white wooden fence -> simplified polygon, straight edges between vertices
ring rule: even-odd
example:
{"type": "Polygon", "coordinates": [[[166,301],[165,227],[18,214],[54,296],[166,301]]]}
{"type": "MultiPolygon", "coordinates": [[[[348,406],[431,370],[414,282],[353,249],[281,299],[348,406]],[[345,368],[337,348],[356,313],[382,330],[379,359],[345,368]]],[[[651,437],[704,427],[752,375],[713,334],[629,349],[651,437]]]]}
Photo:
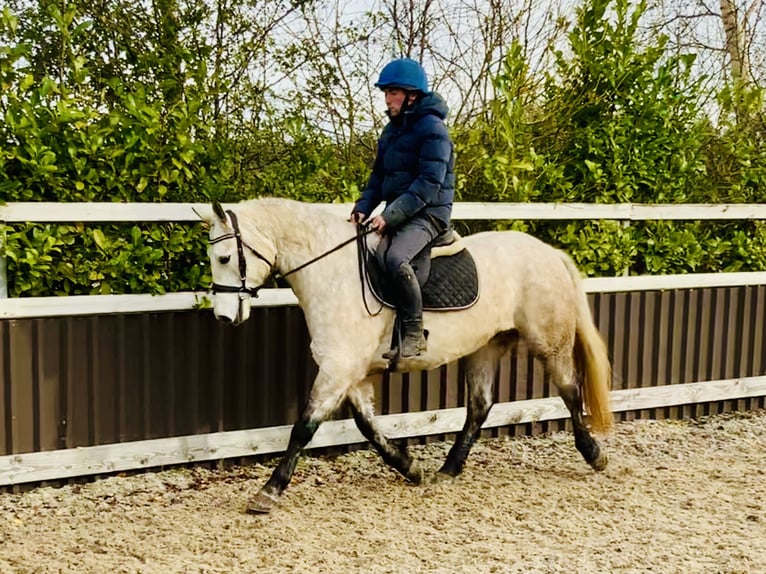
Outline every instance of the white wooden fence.
{"type": "MultiPolygon", "coordinates": [[[[0,456],[0,485],[39,481],[174,464],[281,452],[285,449],[291,426],[204,434],[41,452],[0,456]]],[[[703,205],[499,204],[477,203],[457,203],[454,210],[454,219],[624,220],[721,220],[766,219],[766,204],[703,205]]],[[[205,293],[174,293],[163,295],[115,295],[29,298],[2,298],[5,281],[3,260],[0,258],[0,320],[93,314],[153,312],[192,309],[205,293]]],[[[92,223],[136,221],[149,222],[192,222],[198,219],[194,210],[206,207],[198,204],[140,204],[90,203],[86,204],[15,203],[0,206],[0,222],[88,222],[92,223]]],[[[612,391],[614,412],[630,411],[694,403],[766,396],[766,375],[743,378],[612,391]]],[[[584,285],[587,292],[643,291],[766,284],[766,271],[762,272],[603,278],[586,279],[584,285]]],[[[405,413],[380,417],[381,426],[392,439],[457,432],[466,416],[464,407],[443,410],[405,413]]],[[[484,427],[489,428],[514,424],[568,418],[568,413],[559,397],[495,404],[484,427]]],[[[323,423],[308,448],[346,445],[365,441],[351,419],[323,423]]],[[[287,289],[266,289],[252,304],[256,306],[296,305],[295,296],[287,289]]],[[[338,213],[350,212],[350,205],[338,204],[338,213]]],[[[0,257],[2,253],[2,238],[0,234],[0,257]]]]}

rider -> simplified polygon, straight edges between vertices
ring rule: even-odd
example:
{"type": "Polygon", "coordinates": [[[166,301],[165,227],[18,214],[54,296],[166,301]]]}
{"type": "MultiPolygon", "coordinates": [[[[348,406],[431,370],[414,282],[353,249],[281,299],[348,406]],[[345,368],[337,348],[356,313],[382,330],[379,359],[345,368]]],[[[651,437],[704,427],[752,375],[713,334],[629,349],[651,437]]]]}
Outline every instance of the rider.
{"type": "Polygon", "coordinates": [[[421,287],[416,274],[417,268],[413,263],[437,236],[449,227],[455,186],[454,163],[454,147],[444,121],[448,111],[445,101],[439,94],[429,91],[426,73],[419,63],[409,58],[395,59],[384,67],[375,86],[384,91],[389,121],[379,138],[376,158],[369,181],[353,209],[350,219],[356,223],[367,221],[382,236],[376,254],[393,285],[402,331],[400,350],[397,345],[384,354],[385,358],[417,356],[426,350],[422,319],[422,302],[421,287]],[[382,202],[387,203],[383,212],[370,218],[371,213],[382,202]]]}

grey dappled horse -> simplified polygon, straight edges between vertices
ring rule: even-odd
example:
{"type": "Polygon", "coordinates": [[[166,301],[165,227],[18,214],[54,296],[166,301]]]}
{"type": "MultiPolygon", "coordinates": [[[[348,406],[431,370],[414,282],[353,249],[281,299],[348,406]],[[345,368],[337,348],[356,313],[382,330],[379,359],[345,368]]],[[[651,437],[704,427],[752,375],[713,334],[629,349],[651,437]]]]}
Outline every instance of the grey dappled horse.
{"type": "MultiPolygon", "coordinates": [[[[377,315],[368,312],[358,271],[357,247],[351,242],[337,248],[356,234],[356,226],[323,205],[271,198],[244,201],[226,212],[217,202],[205,219],[210,227],[209,255],[214,283],[214,314],[219,320],[237,325],[250,317],[250,298],[276,272],[286,277],[305,315],[318,372],[307,404],[291,432],[287,450],[271,477],[247,505],[250,512],[268,512],[291,481],[299,455],[321,423],[329,418],[347,400],[359,429],[386,462],[415,484],[421,482],[422,472],[404,444],[392,442],[383,435],[375,418],[373,404],[374,378],[390,366],[382,356],[391,341],[395,312],[386,307],[377,315]]],[[[429,333],[427,353],[396,363],[397,371],[429,370],[464,357],[468,398],[466,423],[434,479],[458,476],[492,404],[492,388],[499,359],[522,338],[533,356],[539,358],[571,414],[576,447],[593,469],[602,470],[608,459],[590,432],[607,433],[612,423],[609,401],[611,370],[605,346],[593,322],[578,270],[566,254],[522,232],[483,232],[461,239],[475,260],[480,279],[478,302],[469,308],[451,312],[424,312],[424,325],[429,333]]]]}

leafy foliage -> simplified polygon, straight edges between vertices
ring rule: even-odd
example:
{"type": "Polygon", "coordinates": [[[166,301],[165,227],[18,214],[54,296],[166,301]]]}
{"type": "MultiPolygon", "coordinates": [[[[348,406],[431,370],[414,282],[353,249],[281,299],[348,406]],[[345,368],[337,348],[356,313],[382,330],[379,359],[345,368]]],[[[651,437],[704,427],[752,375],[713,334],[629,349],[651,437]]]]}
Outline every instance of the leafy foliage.
{"type": "MultiPolygon", "coordinates": [[[[753,122],[749,130],[738,129],[742,120],[720,135],[699,111],[702,95],[689,74],[693,56],[666,54],[663,36],[651,47],[640,46],[636,39],[639,21],[645,10],[643,1],[632,8],[627,0],[588,0],[579,7],[576,22],[569,35],[569,54],[557,51],[557,69],[547,77],[543,89],[531,94],[526,62],[518,45],[509,49],[502,72],[495,81],[497,95],[486,118],[470,127],[464,151],[474,151],[462,164],[470,179],[463,182],[462,198],[508,201],[547,201],[609,203],[762,202],[766,193],[763,178],[763,123],[753,122]]],[[[588,275],[655,274],[730,270],[763,269],[762,226],[745,223],[717,225],[706,222],[649,222],[630,225],[604,221],[563,223],[536,222],[523,226],[538,236],[569,251],[588,275]]],[[[752,118],[764,103],[750,95],[752,118]]],[[[724,108],[736,98],[723,99],[724,108]]]]}
{"type": "Polygon", "coordinates": [[[128,227],[124,226],[86,227],[81,224],[72,226],[36,225],[26,226],[9,234],[7,255],[10,268],[14,269],[14,289],[25,295],[66,295],[144,292],[161,293],[168,291],[188,290],[189,286],[202,287],[211,283],[205,260],[204,244],[195,228],[167,224],[149,227],[136,225],[128,227]]]}

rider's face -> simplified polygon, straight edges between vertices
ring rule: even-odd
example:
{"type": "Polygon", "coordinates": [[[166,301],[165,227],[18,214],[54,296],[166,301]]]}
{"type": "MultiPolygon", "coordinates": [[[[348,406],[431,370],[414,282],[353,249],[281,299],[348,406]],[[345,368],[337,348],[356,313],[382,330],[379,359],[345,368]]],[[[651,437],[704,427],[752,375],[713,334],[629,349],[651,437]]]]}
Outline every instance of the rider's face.
{"type": "Polygon", "coordinates": [[[404,90],[399,88],[387,88],[384,90],[385,96],[385,102],[388,110],[391,117],[395,117],[400,113],[406,97],[408,93],[404,90]]]}

